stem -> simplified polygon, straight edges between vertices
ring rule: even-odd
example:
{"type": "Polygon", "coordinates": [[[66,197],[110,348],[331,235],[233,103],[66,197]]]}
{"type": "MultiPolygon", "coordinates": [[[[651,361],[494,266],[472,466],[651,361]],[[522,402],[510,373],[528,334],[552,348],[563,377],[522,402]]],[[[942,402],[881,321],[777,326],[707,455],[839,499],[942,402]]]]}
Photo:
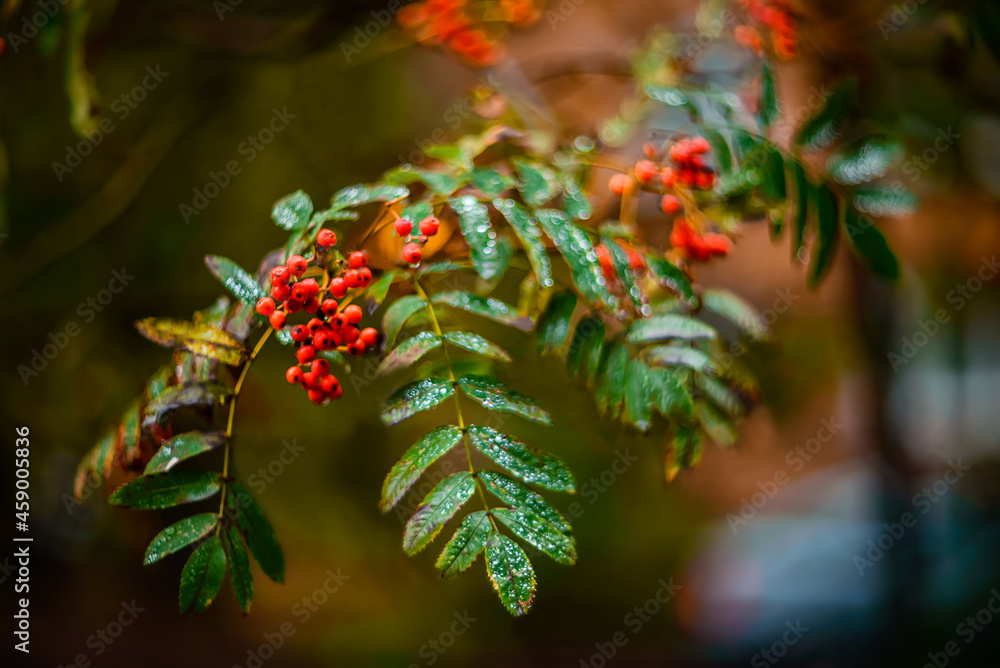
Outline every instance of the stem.
{"type": "Polygon", "coordinates": [[[231,443],[236,405],[250,368],[263,347],[272,334],[274,330],[269,327],[256,344],[243,367],[235,385],[232,398],[230,402],[230,406],[225,434],[224,453],[224,462],[221,477],[223,483],[218,514],[220,519],[223,515],[228,488],[227,480],[232,452],[231,443]]]}
{"type": "MultiPolygon", "coordinates": [[[[443,333],[429,298],[416,277],[414,275],[413,282],[417,295],[425,301],[434,333],[441,339],[444,356],[450,381],[452,385],[458,425],[462,433],[462,441],[467,457],[469,471],[473,474],[476,486],[485,509],[488,513],[490,507],[485,492],[476,474],[476,470],[472,458],[472,450],[468,439],[468,435],[464,420],[458,391],[455,386],[457,382],[453,370],[448,349],[448,343],[443,337],[443,333]]],[[[489,518],[496,530],[496,525],[491,514],[489,518]]]]}

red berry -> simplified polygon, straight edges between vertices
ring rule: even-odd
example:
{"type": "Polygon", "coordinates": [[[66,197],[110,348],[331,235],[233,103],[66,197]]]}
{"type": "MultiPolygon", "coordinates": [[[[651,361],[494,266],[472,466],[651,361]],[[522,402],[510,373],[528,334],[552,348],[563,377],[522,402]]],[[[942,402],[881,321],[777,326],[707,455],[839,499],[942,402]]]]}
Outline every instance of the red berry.
{"type": "Polygon", "coordinates": [[[677,197],[670,195],[664,195],[661,201],[661,208],[664,213],[668,215],[675,215],[681,210],[681,204],[677,197]]]}
{"type": "Polygon", "coordinates": [[[665,167],[660,173],[660,178],[664,187],[671,188],[677,183],[677,173],[673,168],[665,167]]]}
{"type": "Polygon", "coordinates": [[[419,264],[422,258],[422,251],[419,245],[412,243],[408,243],[403,247],[402,256],[405,262],[412,265],[419,264]]]}
{"type": "Polygon", "coordinates": [[[357,270],[361,288],[362,287],[366,287],[370,284],[372,279],[372,275],[371,270],[367,267],[362,267],[357,270]]]}
{"type": "Polygon", "coordinates": [[[615,174],[608,180],[608,187],[613,194],[620,196],[632,188],[632,180],[627,174],[615,174]]]}
{"type": "Polygon", "coordinates": [[[310,337],[310,330],[305,326],[300,324],[295,326],[292,330],[291,335],[293,341],[300,343],[304,342],[310,337]]]}
{"type": "Polygon", "coordinates": [[[296,301],[303,303],[309,299],[309,291],[308,286],[305,285],[300,281],[291,286],[291,297],[296,301]]]}
{"type": "Polygon", "coordinates": [[[364,353],[365,349],[364,343],[359,339],[352,342],[347,345],[347,351],[350,355],[355,357],[360,356],[364,353]]]}
{"type": "Polygon", "coordinates": [[[349,254],[348,259],[348,267],[356,269],[368,264],[369,259],[367,251],[354,251],[349,254]]]}
{"type": "Polygon", "coordinates": [[[296,356],[300,364],[307,364],[315,358],[316,351],[314,346],[309,345],[305,345],[296,350],[296,356]]]}
{"type": "Polygon", "coordinates": [[[338,328],[342,328],[348,325],[347,316],[342,312],[337,314],[332,318],[334,325],[338,328]]]}
{"type": "Polygon", "coordinates": [[[304,303],[303,309],[308,313],[313,314],[317,313],[320,307],[319,301],[315,297],[311,297],[304,303]]]}
{"type": "Polygon", "coordinates": [[[303,307],[303,303],[297,300],[293,299],[288,299],[284,305],[286,310],[288,314],[294,314],[300,311],[303,307]]]}
{"type": "Polygon", "coordinates": [[[301,382],[303,373],[299,366],[291,366],[286,372],[286,379],[288,383],[293,384],[298,384],[301,382]]]}
{"type": "Polygon", "coordinates": [[[291,287],[286,284],[281,284],[274,287],[272,291],[272,298],[276,301],[284,302],[291,296],[291,287]]]}
{"type": "Polygon", "coordinates": [[[360,331],[360,340],[364,343],[367,348],[372,348],[376,346],[378,338],[378,333],[376,329],[369,327],[360,331]]]}
{"type": "Polygon", "coordinates": [[[338,382],[334,387],[333,391],[328,394],[329,398],[335,400],[341,397],[343,393],[343,388],[338,382]]]}
{"type": "Polygon", "coordinates": [[[635,164],[634,173],[637,180],[641,183],[645,184],[652,180],[659,171],[659,169],[656,164],[649,160],[640,160],[635,164]]]}
{"type": "Polygon", "coordinates": [[[711,172],[699,172],[696,181],[698,187],[703,190],[707,190],[713,187],[715,180],[715,175],[711,172]]]}
{"type": "Polygon", "coordinates": [[[343,277],[348,288],[354,288],[361,287],[362,281],[358,269],[349,269],[344,272],[343,277]]]}
{"type": "Polygon", "coordinates": [[[297,277],[303,275],[309,265],[303,256],[299,255],[294,255],[288,259],[286,265],[291,273],[293,275],[297,277]]]}
{"type": "Polygon", "coordinates": [[[652,160],[656,157],[657,150],[653,143],[648,142],[643,145],[643,153],[647,159],[652,160]]]}
{"type": "Polygon", "coordinates": [[[310,400],[314,403],[318,405],[322,405],[328,398],[326,393],[320,389],[309,389],[307,393],[310,400]]]}
{"type": "Polygon", "coordinates": [[[419,222],[419,229],[422,235],[433,236],[438,232],[440,222],[438,218],[434,216],[428,216],[419,222]]]}
{"type": "Polygon", "coordinates": [[[317,318],[311,318],[306,325],[306,326],[311,334],[315,334],[315,333],[326,324],[321,319],[317,318]]]}
{"type": "Polygon", "coordinates": [[[710,143],[704,137],[698,136],[690,140],[690,149],[692,153],[699,154],[707,153],[711,148],[710,143]]]}
{"type": "Polygon", "coordinates": [[[331,280],[329,288],[330,294],[337,299],[342,299],[347,293],[348,287],[343,277],[336,277],[331,280]]]}
{"type": "Polygon", "coordinates": [[[324,330],[316,333],[313,337],[313,343],[314,347],[320,350],[329,350],[336,347],[334,333],[329,331],[324,330]]]}
{"type": "Polygon", "coordinates": [[[405,237],[409,235],[413,227],[412,221],[406,218],[400,218],[396,220],[394,225],[396,233],[401,237],[405,237]]]}
{"type": "Polygon", "coordinates": [[[286,314],[281,311],[274,311],[269,318],[269,321],[272,327],[276,330],[281,330],[284,326],[286,318],[286,314]]]}
{"type": "Polygon", "coordinates": [[[333,231],[328,229],[322,229],[317,236],[317,244],[323,248],[328,248],[337,244],[337,237],[333,231]]]}
{"type": "Polygon", "coordinates": [[[330,367],[329,361],[325,359],[320,358],[312,361],[310,368],[312,372],[321,377],[325,376],[329,373],[330,367]]]}
{"type": "Polygon", "coordinates": [[[300,284],[304,286],[308,291],[308,297],[310,298],[314,297],[318,294],[319,290],[319,286],[316,280],[312,278],[301,280],[300,284]]]}
{"type": "Polygon", "coordinates": [[[271,269],[270,279],[271,285],[275,287],[286,284],[289,280],[291,275],[287,267],[281,266],[271,269]]]}
{"type": "Polygon", "coordinates": [[[274,300],[270,297],[261,297],[256,304],[256,312],[265,317],[269,317],[274,312],[276,307],[274,300]]]}
{"type": "Polygon", "coordinates": [[[318,389],[321,380],[317,375],[310,371],[307,371],[303,373],[300,385],[304,389],[318,389]]]}
{"type": "Polygon", "coordinates": [[[339,306],[337,301],[333,299],[325,299],[321,305],[321,309],[323,313],[326,317],[331,317],[337,313],[339,306]]]}
{"type": "Polygon", "coordinates": [[[335,375],[325,375],[320,382],[321,389],[328,394],[332,394],[337,389],[339,389],[340,385],[339,381],[335,375]]]}
{"type": "Polygon", "coordinates": [[[345,307],[344,312],[347,318],[348,323],[354,325],[358,324],[361,320],[363,316],[363,312],[360,306],[352,304],[345,307]]]}
{"type": "Polygon", "coordinates": [[[360,334],[357,328],[349,325],[341,329],[342,343],[349,344],[356,342],[359,338],[360,334]]]}

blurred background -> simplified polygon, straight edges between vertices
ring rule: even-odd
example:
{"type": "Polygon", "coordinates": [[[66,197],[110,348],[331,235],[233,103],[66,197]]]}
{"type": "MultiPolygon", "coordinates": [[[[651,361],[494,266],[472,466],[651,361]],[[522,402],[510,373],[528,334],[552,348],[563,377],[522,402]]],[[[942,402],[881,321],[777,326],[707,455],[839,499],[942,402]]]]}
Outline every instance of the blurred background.
{"type": "MultiPolygon", "coordinates": [[[[655,27],[694,32],[696,3],[664,0],[552,1],[538,24],[511,34],[508,57],[490,71],[472,71],[437,52],[409,46],[382,22],[387,3],[246,0],[40,3],[7,1],[0,16],[7,44],[0,61],[0,181],[3,185],[0,291],[3,307],[2,425],[12,449],[14,426],[30,426],[32,443],[32,653],[12,655],[17,666],[512,666],[771,666],[992,666],[1000,656],[1000,458],[1000,210],[1000,65],[985,43],[967,29],[982,3],[813,2],[795,5],[805,14],[802,57],[779,68],[779,91],[787,111],[803,108],[813,87],[847,72],[858,75],[872,124],[902,135],[908,152],[897,177],[923,199],[917,214],[883,224],[906,269],[899,286],[875,283],[841,247],[834,273],[813,293],[805,288],[805,267],[785,242],[771,243],[764,225],[747,225],[732,256],[701,273],[701,284],[733,288],[763,310],[780,343],[744,353],[763,382],[763,398],[733,450],[709,449],[701,466],[669,485],[663,480],[663,441],[638,437],[599,417],[586,390],[569,385],[559,360],[538,358],[526,334],[492,332],[520,361],[512,373],[544,405],[559,406],[554,427],[524,433],[568,462],[582,488],[573,518],[581,559],[572,569],[537,559],[539,591],[533,612],[515,621],[498,605],[480,563],[454,582],[440,582],[431,568],[434,549],[409,560],[399,548],[402,519],[375,508],[384,473],[429,422],[385,430],[377,411],[392,384],[366,380],[346,385],[343,401],[319,410],[283,382],[284,352],[267,348],[250,377],[237,413],[235,466],[244,477],[257,472],[259,498],[282,540],[288,566],[284,586],[259,577],[252,615],[242,618],[227,586],[207,614],[181,617],[176,604],[181,555],[143,568],[144,546],[174,515],[111,509],[94,493],[83,505],[70,501],[75,464],[168,356],[135,333],[133,320],[151,315],[187,318],[221,293],[201,258],[219,252],[249,267],[284,239],[268,218],[272,202],[300,187],[320,202],[345,185],[373,179],[442,132],[453,138],[474,125],[467,102],[470,88],[489,80],[532,99],[560,123],[566,137],[591,134],[629,98],[628,57],[655,27]],[[243,170],[193,215],[181,211],[233,159],[243,170]],[[36,374],[19,372],[49,342],[60,349],[36,374]],[[284,119],[266,146],[246,143],[277,116],[284,119]],[[98,123],[88,150],[73,130],[98,123]],[[30,38],[24,19],[46,16],[30,38]]],[[[5,538],[0,554],[4,604],[13,607],[11,542],[5,538]]],[[[695,78],[711,80],[720,55],[708,49],[695,78]]],[[[642,132],[617,149],[626,160],[639,156],[642,132]]],[[[0,458],[5,490],[12,489],[12,456],[0,458]]]]}

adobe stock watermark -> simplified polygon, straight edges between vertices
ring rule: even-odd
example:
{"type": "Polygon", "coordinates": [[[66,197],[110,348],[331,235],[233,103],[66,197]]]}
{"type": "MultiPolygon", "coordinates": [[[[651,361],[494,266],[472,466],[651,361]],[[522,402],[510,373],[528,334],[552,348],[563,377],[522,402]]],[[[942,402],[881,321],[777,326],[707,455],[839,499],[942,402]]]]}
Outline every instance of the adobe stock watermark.
{"type": "MultiPolygon", "coordinates": [[[[995,617],[1000,614],[1000,591],[994,588],[988,593],[993,594],[982,607],[973,614],[968,616],[955,627],[955,634],[961,638],[966,646],[972,643],[978,635],[991,625],[995,617]]],[[[952,659],[959,656],[964,646],[952,640],[945,643],[941,651],[927,653],[928,660],[921,668],[945,668],[952,663],[952,659]]]]}
{"type": "Polygon", "coordinates": [[[209,171],[209,179],[200,189],[196,187],[192,189],[193,197],[190,203],[180,203],[178,209],[186,224],[190,223],[192,217],[199,215],[231,182],[233,178],[241,173],[244,165],[251,163],[274,139],[279,134],[287,128],[289,121],[298,117],[288,112],[286,106],[280,110],[273,108],[271,117],[265,126],[239,144],[236,149],[239,156],[243,157],[243,165],[236,159],[229,160],[219,172],[209,171]]]}
{"type": "MultiPolygon", "coordinates": [[[[761,318],[768,327],[772,326],[780,316],[787,312],[800,297],[800,295],[793,293],[789,287],[775,290],[775,296],[769,306],[760,311],[761,318]]],[[[740,338],[733,340],[725,350],[716,363],[716,372],[725,373],[735,362],[738,358],[748,353],[749,349],[740,338]]]]}
{"type": "Polygon", "coordinates": [[[97,630],[86,639],[86,647],[94,652],[91,653],[78,653],[70,663],[60,664],[57,668],[89,668],[92,664],[91,656],[95,658],[100,656],[121,636],[125,629],[135,622],[141,612],[145,612],[145,608],[139,607],[134,599],[130,602],[121,602],[121,609],[116,618],[101,628],[97,630]]]}
{"type": "Polygon", "coordinates": [[[389,0],[385,9],[370,11],[372,18],[363,25],[355,25],[353,36],[350,41],[342,41],[339,45],[345,60],[349,65],[353,57],[361,54],[363,50],[371,44],[371,40],[376,38],[386,29],[392,26],[396,15],[403,8],[403,3],[399,0],[389,0]]]}
{"type": "MultiPolygon", "coordinates": [[[[770,478],[757,482],[758,491],[750,495],[749,499],[740,497],[741,505],[738,514],[728,512],[726,519],[734,535],[743,527],[747,525],[770,500],[776,496],[780,489],[789,483],[792,478],[784,468],[776,470],[770,478]]],[[[784,457],[785,463],[789,465],[791,473],[799,473],[822,449],[824,444],[829,443],[844,426],[836,421],[835,415],[820,421],[821,425],[815,436],[810,438],[803,444],[789,450],[784,457]]]]}
{"type": "Polygon", "coordinates": [[[259,494],[264,492],[269,484],[273,483],[275,479],[284,473],[286,467],[295,462],[301,454],[306,450],[305,446],[297,446],[297,439],[293,438],[291,442],[283,441],[283,447],[279,454],[265,466],[259,468],[247,477],[247,485],[259,494]]]}
{"type": "Polygon", "coordinates": [[[945,153],[955,146],[962,135],[954,131],[952,125],[947,128],[938,128],[937,135],[931,145],[918,156],[910,158],[903,162],[901,169],[904,174],[909,177],[911,182],[915,182],[939,160],[941,155],[945,153]]]}
{"type": "Polygon", "coordinates": [[[877,25],[885,41],[888,41],[890,34],[900,31],[909,20],[928,0],[905,0],[905,2],[893,5],[885,14],[883,18],[879,20],[877,25]]]}
{"type": "MultiPolygon", "coordinates": [[[[108,135],[115,131],[116,127],[115,123],[110,117],[106,116],[98,122],[96,133],[73,144],[66,145],[64,162],[52,161],[51,166],[58,181],[62,182],[63,178],[83,163],[84,158],[92,154],[95,148],[101,144],[108,135]]],[[[161,67],[158,63],[155,67],[146,66],[146,74],[139,84],[117,98],[111,103],[110,108],[119,122],[124,121],[138,105],[146,99],[149,93],[156,89],[170,73],[161,71],[161,67]]]]}
{"type": "Polygon", "coordinates": [[[764,668],[775,665],[788,653],[789,649],[797,644],[811,628],[804,626],[798,618],[794,623],[790,621],[785,623],[786,629],[779,639],[753,656],[750,661],[750,665],[754,668],[764,668]]]}
{"type": "MultiPolygon", "coordinates": [[[[32,378],[39,376],[47,367],[49,363],[57,357],[82,330],[79,320],[71,319],[59,331],[50,331],[47,336],[48,342],[38,348],[32,348],[30,361],[26,364],[19,364],[16,369],[24,385],[27,386],[32,378]]],[[[113,301],[115,296],[121,293],[135,277],[129,274],[126,267],[114,270],[106,288],[80,302],[74,311],[82,320],[83,324],[89,324],[113,301]]]]}
{"type": "Polygon", "coordinates": [[[245,664],[233,664],[233,668],[261,668],[297,632],[299,627],[307,623],[330,599],[334,595],[339,592],[343,585],[351,577],[342,573],[340,567],[335,571],[328,569],[325,574],[327,577],[320,586],[292,606],[289,612],[296,620],[286,619],[274,631],[262,633],[263,642],[255,647],[248,647],[245,664]]]}
{"type": "MultiPolygon", "coordinates": [[[[901,338],[899,351],[889,351],[887,358],[894,372],[898,372],[901,367],[909,363],[940,331],[942,327],[950,322],[952,316],[948,309],[941,308],[936,310],[932,317],[926,320],[918,319],[916,329],[909,335],[901,338]]],[[[1000,265],[995,254],[989,258],[982,256],[980,266],[975,274],[965,281],[958,284],[945,295],[945,302],[952,306],[951,312],[959,312],[976,296],[980,293],[986,284],[1000,273],[1000,265]]]]}
{"type": "MultiPolygon", "coordinates": [[[[632,636],[636,635],[657,615],[668,605],[683,587],[673,582],[673,577],[667,580],[661,579],[656,583],[660,586],[655,592],[653,596],[624,615],[622,623],[632,636]]],[[[587,658],[579,660],[579,668],[602,668],[607,665],[630,640],[630,635],[625,629],[614,632],[607,641],[594,643],[596,652],[587,658]]]]}
{"type": "Polygon", "coordinates": [[[454,612],[452,621],[448,627],[434,638],[429,639],[418,649],[418,656],[424,659],[424,663],[411,663],[407,668],[420,668],[425,665],[432,666],[453,646],[457,638],[465,634],[477,618],[472,617],[466,609],[463,613],[454,612]]]}
{"type": "Polygon", "coordinates": [[[930,485],[924,487],[912,497],[911,504],[917,512],[905,511],[896,522],[883,524],[884,531],[876,538],[868,540],[868,548],[866,552],[854,555],[853,561],[859,573],[863,578],[866,569],[870,569],[884,557],[886,553],[905,537],[907,530],[913,528],[922,516],[926,515],[936,503],[946,496],[954,485],[969,471],[970,467],[962,465],[960,457],[956,462],[948,461],[948,470],[930,485]]]}

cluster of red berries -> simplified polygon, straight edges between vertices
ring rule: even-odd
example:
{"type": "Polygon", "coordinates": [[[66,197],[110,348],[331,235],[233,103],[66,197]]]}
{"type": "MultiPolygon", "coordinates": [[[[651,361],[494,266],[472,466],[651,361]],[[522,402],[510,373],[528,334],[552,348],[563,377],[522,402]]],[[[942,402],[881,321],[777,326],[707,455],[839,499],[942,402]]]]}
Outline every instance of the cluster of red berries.
{"type": "Polygon", "coordinates": [[[331,278],[326,286],[322,286],[313,278],[303,278],[312,263],[317,264],[336,243],[336,235],[330,230],[323,229],[317,236],[315,255],[309,260],[300,255],[289,257],[286,264],[273,268],[270,275],[271,295],[260,298],[256,305],[256,312],[267,318],[274,329],[280,331],[286,327],[287,316],[302,312],[313,315],[306,323],[295,325],[289,333],[296,346],[297,364],[286,371],[286,380],[303,388],[314,403],[321,404],[340,397],[343,391],[338,379],[331,374],[328,360],[317,356],[324,351],[337,350],[357,357],[378,344],[378,332],[373,328],[358,329],[363,315],[362,308],[353,304],[340,305],[337,300],[344,298],[351,289],[363,288],[370,284],[372,278],[366,251],[355,251],[349,254],[345,262],[331,262],[324,273],[332,268],[340,269],[340,275],[331,278]]]}
{"type": "Polygon", "coordinates": [[[428,238],[437,234],[441,223],[437,217],[430,215],[421,220],[417,228],[420,234],[413,234],[413,221],[407,218],[398,218],[394,224],[395,232],[407,242],[402,249],[402,256],[404,261],[411,265],[418,265],[422,258],[422,245],[426,243],[428,238]]]}
{"type": "MultiPolygon", "coordinates": [[[[634,179],[626,174],[615,174],[609,181],[609,188],[615,195],[621,195],[633,188],[636,182],[645,187],[654,187],[658,178],[662,191],[672,190],[679,184],[685,187],[702,190],[709,190],[715,185],[716,173],[704,163],[703,156],[711,151],[711,146],[705,138],[699,136],[678,141],[670,147],[668,154],[671,164],[662,166],[656,162],[661,153],[653,144],[646,144],[643,149],[646,158],[637,161],[633,168],[634,179]]],[[[661,201],[661,209],[668,215],[673,216],[680,212],[682,205],[677,196],[665,191],[661,201]]]]}
{"type": "Polygon", "coordinates": [[[481,67],[498,62],[504,53],[495,40],[480,28],[473,27],[474,17],[469,14],[466,0],[426,0],[407,5],[401,9],[397,17],[399,25],[414,32],[417,39],[424,44],[446,48],[473,64],[481,67]]]}
{"type": "Polygon", "coordinates": [[[674,222],[670,238],[670,244],[689,260],[708,261],[711,257],[728,255],[730,251],[730,240],[726,236],[715,233],[700,234],[693,229],[684,218],[678,218],[674,222]]]}
{"type": "MultiPolygon", "coordinates": [[[[781,60],[790,60],[798,54],[797,37],[797,23],[789,8],[787,0],[739,0],[741,4],[753,21],[770,29],[774,54],[781,60]]],[[[759,29],[748,25],[739,25],[734,30],[734,38],[739,45],[752,50],[760,56],[764,52],[764,39],[759,29]]]]}

